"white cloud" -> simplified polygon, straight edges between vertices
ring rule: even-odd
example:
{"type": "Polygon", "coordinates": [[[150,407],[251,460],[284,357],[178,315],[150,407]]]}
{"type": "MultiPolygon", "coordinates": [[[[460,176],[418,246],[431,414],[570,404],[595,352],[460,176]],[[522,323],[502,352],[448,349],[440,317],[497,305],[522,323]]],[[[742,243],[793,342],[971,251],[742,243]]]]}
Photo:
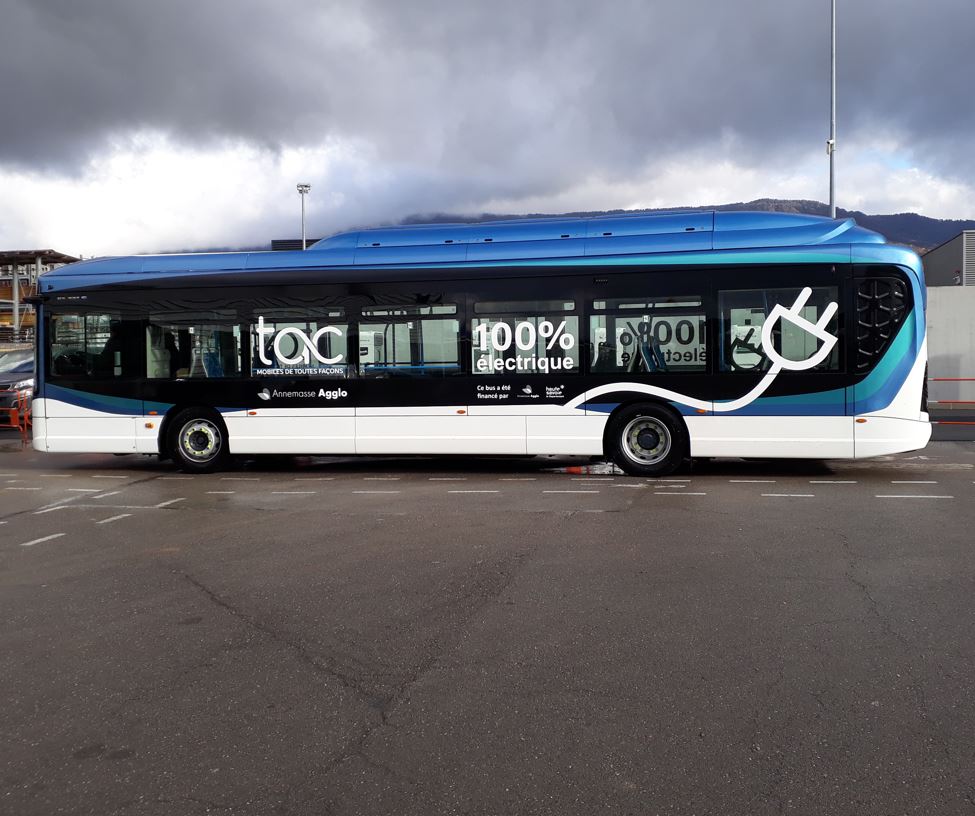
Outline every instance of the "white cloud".
{"type": "MultiPolygon", "coordinates": [[[[468,178],[412,165],[384,163],[369,145],[334,141],[315,147],[271,151],[236,142],[201,149],[177,145],[160,133],[144,132],[113,140],[111,149],[95,158],[75,177],[0,169],[0,246],[11,248],[49,247],[84,256],[192,248],[259,246],[273,238],[300,234],[300,202],[294,186],[299,181],[312,183],[307,220],[309,238],[344,229],[393,221],[416,213],[514,213],[675,207],[745,201],[763,197],[826,200],[829,191],[826,152],[810,151],[790,161],[757,166],[740,161],[735,139],[725,135],[710,149],[694,149],[652,161],[625,178],[593,174],[577,180],[568,176],[549,180],[547,192],[525,194],[520,181],[500,167],[495,175],[468,178]]],[[[838,156],[837,205],[870,213],[915,211],[936,218],[975,218],[975,188],[924,169],[896,140],[885,137],[874,142],[850,142],[838,156]]]]}

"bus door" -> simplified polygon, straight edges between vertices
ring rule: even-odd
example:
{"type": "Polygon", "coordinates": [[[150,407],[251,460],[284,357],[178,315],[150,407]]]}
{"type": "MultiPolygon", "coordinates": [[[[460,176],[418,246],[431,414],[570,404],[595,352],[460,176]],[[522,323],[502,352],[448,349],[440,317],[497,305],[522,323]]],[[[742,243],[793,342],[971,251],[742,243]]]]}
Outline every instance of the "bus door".
{"type": "Polygon", "coordinates": [[[378,303],[362,308],[357,330],[356,447],[357,453],[402,453],[406,454],[471,452],[474,430],[458,388],[461,373],[459,305],[445,296],[401,294],[375,297],[378,303]]]}
{"type": "Polygon", "coordinates": [[[35,447],[54,452],[87,452],[128,453],[136,451],[136,429],[144,414],[141,393],[142,367],[142,320],[114,309],[84,310],[73,307],[70,311],[45,308],[45,324],[42,332],[44,380],[41,397],[35,401],[35,447]]]}
{"type": "Polygon", "coordinates": [[[350,378],[354,370],[350,357],[353,339],[350,335],[351,326],[344,307],[273,306],[255,310],[250,329],[250,374],[247,413],[230,432],[232,452],[245,453],[345,454],[355,452],[355,389],[350,378]]]}

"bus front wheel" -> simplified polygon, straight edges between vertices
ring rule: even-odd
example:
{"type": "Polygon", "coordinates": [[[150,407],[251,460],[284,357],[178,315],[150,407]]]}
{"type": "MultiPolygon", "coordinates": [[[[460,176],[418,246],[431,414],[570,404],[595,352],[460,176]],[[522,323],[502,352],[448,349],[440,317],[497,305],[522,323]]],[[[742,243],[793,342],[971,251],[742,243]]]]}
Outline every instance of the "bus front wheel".
{"type": "Polygon", "coordinates": [[[654,404],[641,404],[624,408],[611,421],[606,443],[608,456],[626,473],[633,476],[655,477],[669,475],[679,468],[688,454],[687,432],[683,422],[668,409],[654,404]]]}
{"type": "Polygon", "coordinates": [[[225,426],[217,414],[209,409],[201,408],[189,408],[181,411],[172,418],[170,425],[169,451],[180,468],[187,472],[201,473],[214,472],[226,464],[228,457],[228,441],[225,426]]]}

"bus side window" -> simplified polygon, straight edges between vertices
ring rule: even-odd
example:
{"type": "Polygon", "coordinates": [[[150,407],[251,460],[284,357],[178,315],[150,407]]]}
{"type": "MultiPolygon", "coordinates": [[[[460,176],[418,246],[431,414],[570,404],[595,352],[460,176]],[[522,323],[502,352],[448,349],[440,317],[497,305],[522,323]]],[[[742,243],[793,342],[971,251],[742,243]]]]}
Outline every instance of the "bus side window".
{"type": "MultiPolygon", "coordinates": [[[[769,361],[762,347],[762,334],[767,317],[777,304],[790,308],[799,296],[802,288],[731,290],[719,292],[720,370],[727,372],[763,372],[769,367],[769,361]]],[[[801,361],[813,357],[819,346],[819,340],[796,324],[783,319],[780,324],[772,327],[771,336],[776,351],[787,360],[801,361]]],[[[800,313],[800,317],[815,325],[829,304],[839,302],[838,288],[834,286],[812,287],[812,293],[800,313]]],[[[837,343],[825,361],[813,370],[819,371],[839,371],[841,364],[840,344],[837,343]]],[[[839,315],[834,314],[827,327],[829,333],[838,335],[839,315]]]]}
{"type": "Polygon", "coordinates": [[[361,376],[376,377],[409,376],[444,376],[460,372],[459,344],[459,321],[455,318],[416,318],[384,322],[362,322],[359,326],[359,371],[361,376]]]}
{"type": "Polygon", "coordinates": [[[457,307],[456,303],[444,303],[441,297],[432,298],[427,296],[419,301],[379,304],[361,308],[362,317],[358,327],[359,345],[359,375],[367,377],[439,377],[457,374],[461,372],[460,357],[459,322],[456,318],[457,307]]]}
{"type": "Polygon", "coordinates": [[[707,370],[706,345],[706,318],[702,298],[696,295],[677,296],[610,298],[593,301],[590,319],[590,340],[591,346],[590,369],[592,373],[639,374],[702,372],[707,370]]]}
{"type": "Polygon", "coordinates": [[[162,312],[150,314],[150,321],[146,331],[146,373],[148,378],[222,378],[239,376],[241,363],[241,330],[236,321],[236,314],[228,310],[215,310],[211,312],[162,312]]]}
{"type": "Polygon", "coordinates": [[[52,377],[110,379],[141,376],[141,367],[139,357],[141,324],[134,320],[123,320],[119,314],[98,314],[56,313],[50,318],[49,347],[52,377]]]}

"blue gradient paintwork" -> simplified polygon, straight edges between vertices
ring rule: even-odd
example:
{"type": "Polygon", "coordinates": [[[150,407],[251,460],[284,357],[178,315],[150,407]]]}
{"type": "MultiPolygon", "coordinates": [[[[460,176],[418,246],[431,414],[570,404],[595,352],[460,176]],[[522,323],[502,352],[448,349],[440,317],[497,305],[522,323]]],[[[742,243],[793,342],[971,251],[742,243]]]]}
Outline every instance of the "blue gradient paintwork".
{"type": "Polygon", "coordinates": [[[139,416],[143,415],[144,400],[93,394],[48,383],[44,387],[44,398],[58,401],[79,407],[103,413],[120,415],[139,416]]]}
{"type": "MultiPolygon", "coordinates": [[[[43,398],[57,401],[106,414],[130,416],[143,416],[154,410],[161,416],[174,407],[174,403],[168,403],[102,395],[67,388],[45,382],[43,398]]],[[[218,413],[226,413],[241,410],[237,408],[216,407],[218,413]]]]}
{"type": "Polygon", "coordinates": [[[912,369],[917,356],[916,320],[908,318],[901,328],[883,357],[868,376],[861,382],[850,388],[853,414],[858,415],[881,410],[889,405],[902,387],[912,369]]]}

